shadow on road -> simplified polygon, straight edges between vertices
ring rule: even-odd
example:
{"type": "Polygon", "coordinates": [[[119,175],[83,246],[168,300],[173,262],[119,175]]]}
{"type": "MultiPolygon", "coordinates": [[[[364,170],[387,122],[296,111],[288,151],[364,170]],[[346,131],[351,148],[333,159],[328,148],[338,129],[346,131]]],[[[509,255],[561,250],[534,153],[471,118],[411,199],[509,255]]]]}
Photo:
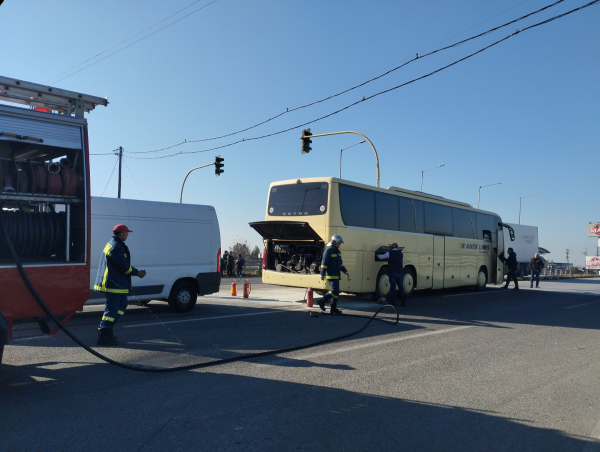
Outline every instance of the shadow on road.
{"type": "MultiPolygon", "coordinates": [[[[58,370],[51,361],[34,365],[5,367],[0,408],[0,432],[4,450],[101,450],[107,443],[119,450],[160,451],[177,449],[205,451],[244,450],[266,451],[303,450],[499,451],[583,451],[590,438],[569,435],[559,430],[536,426],[530,419],[512,419],[495,412],[407,399],[366,394],[321,385],[335,385],[335,376],[309,384],[208,372],[184,372],[171,376],[140,374],[104,364],[95,364],[58,370]]],[[[402,388],[403,383],[399,375],[394,381],[383,382],[384,386],[402,388]]]]}

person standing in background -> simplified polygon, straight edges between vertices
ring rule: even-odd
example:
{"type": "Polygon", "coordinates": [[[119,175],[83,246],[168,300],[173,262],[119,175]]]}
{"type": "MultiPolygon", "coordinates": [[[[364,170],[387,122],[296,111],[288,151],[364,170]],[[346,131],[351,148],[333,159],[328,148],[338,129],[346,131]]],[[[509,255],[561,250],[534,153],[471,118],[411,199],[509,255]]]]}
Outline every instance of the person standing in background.
{"type": "Polygon", "coordinates": [[[544,267],[544,263],[537,252],[531,260],[530,259],[529,267],[531,271],[530,288],[533,288],[534,279],[536,283],[536,288],[539,288],[539,281],[541,269],[544,267]]]}

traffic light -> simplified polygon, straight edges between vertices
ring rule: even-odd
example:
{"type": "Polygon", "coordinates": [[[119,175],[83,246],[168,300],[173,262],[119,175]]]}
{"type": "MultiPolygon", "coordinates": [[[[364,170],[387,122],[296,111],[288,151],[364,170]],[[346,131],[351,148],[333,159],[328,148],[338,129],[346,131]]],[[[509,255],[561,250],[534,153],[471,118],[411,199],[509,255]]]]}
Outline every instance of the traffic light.
{"type": "Polygon", "coordinates": [[[302,141],[302,149],[301,154],[305,154],[309,153],[311,149],[310,145],[313,141],[309,138],[312,134],[309,127],[308,129],[303,130],[301,139],[302,141]]]}
{"type": "Polygon", "coordinates": [[[219,157],[221,156],[216,156],[215,159],[215,175],[218,176],[224,172],[224,170],[222,169],[224,165],[224,163],[220,163],[224,161],[224,158],[219,157]]]}

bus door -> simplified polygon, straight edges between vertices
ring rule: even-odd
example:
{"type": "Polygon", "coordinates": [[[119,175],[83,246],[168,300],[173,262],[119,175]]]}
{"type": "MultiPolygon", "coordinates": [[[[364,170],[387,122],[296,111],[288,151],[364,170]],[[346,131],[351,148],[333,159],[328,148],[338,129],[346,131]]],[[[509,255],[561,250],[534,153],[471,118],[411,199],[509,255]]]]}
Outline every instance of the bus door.
{"type": "Polygon", "coordinates": [[[499,259],[499,255],[504,252],[504,241],[503,228],[501,227],[497,229],[497,246],[496,259],[492,263],[493,267],[495,262],[495,268],[491,269],[491,272],[495,272],[496,276],[495,280],[495,284],[504,284],[504,266],[503,262],[499,259]]]}
{"type": "Polygon", "coordinates": [[[444,260],[445,250],[445,236],[434,236],[433,239],[434,244],[433,249],[433,275],[432,288],[434,289],[443,288],[444,284],[444,272],[445,264],[444,266],[445,258],[444,260]]]}

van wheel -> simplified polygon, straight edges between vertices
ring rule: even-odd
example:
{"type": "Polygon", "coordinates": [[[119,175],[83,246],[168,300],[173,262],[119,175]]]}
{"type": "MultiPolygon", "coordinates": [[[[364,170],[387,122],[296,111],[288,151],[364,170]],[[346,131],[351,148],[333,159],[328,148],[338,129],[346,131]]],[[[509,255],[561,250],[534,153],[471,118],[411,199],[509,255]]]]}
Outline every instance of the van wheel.
{"type": "Polygon", "coordinates": [[[198,294],[192,284],[185,282],[181,282],[176,284],[172,290],[168,300],[170,307],[177,312],[188,312],[195,306],[198,294]]]}
{"type": "Polygon", "coordinates": [[[416,281],[416,277],[413,270],[410,268],[404,268],[404,277],[403,282],[405,298],[411,298],[414,293],[415,285],[416,281]]]}
{"type": "Polygon", "coordinates": [[[485,289],[488,280],[487,273],[486,269],[483,267],[479,270],[477,277],[476,291],[477,290],[481,290],[485,289]]]}
{"type": "Polygon", "coordinates": [[[379,271],[377,276],[375,292],[375,300],[382,298],[386,298],[389,294],[391,289],[391,285],[389,279],[388,270],[387,266],[382,266],[379,271]]]}

